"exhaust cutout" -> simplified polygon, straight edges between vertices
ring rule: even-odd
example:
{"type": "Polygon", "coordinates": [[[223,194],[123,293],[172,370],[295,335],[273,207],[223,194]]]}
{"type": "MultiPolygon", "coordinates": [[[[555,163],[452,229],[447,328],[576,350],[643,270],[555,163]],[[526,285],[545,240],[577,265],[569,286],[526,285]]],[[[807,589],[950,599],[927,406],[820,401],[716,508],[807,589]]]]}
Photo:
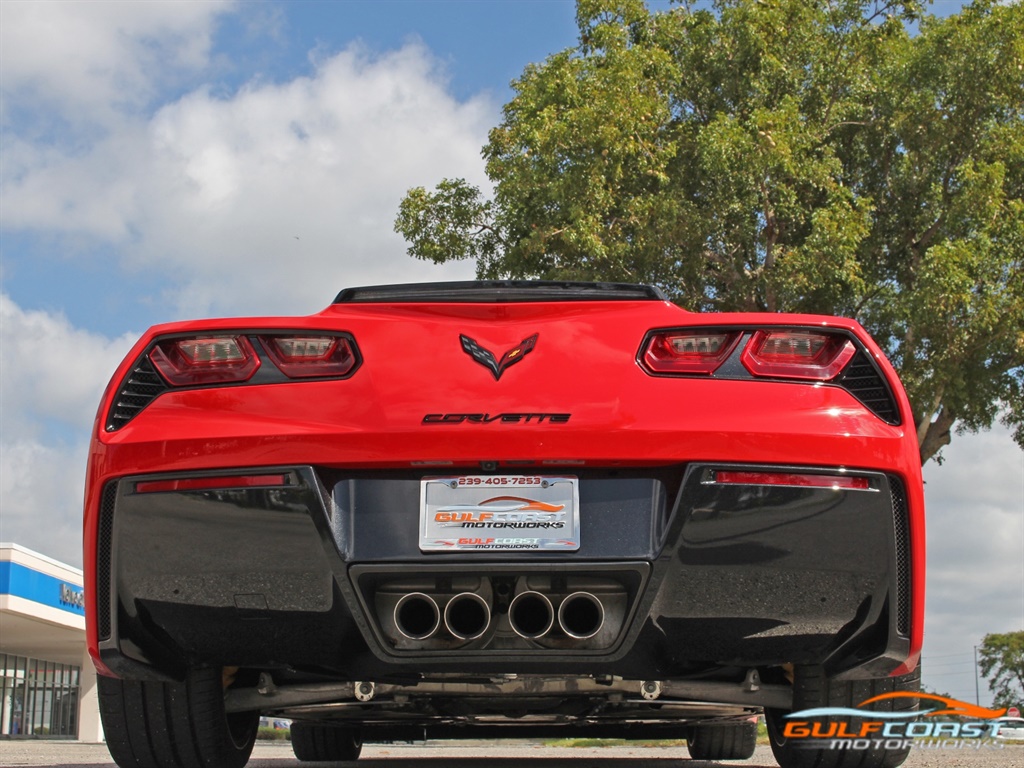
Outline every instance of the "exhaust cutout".
{"type": "Polygon", "coordinates": [[[415,592],[404,595],[397,603],[394,610],[394,621],[397,628],[402,635],[413,640],[425,640],[436,632],[440,624],[440,612],[437,604],[433,598],[423,593],[415,592]]]}
{"type": "Polygon", "coordinates": [[[465,640],[472,640],[482,636],[489,626],[491,617],[490,609],[486,601],[476,593],[464,592],[456,595],[447,603],[444,613],[445,626],[451,634],[457,638],[465,640]]]}
{"type": "Polygon", "coordinates": [[[526,639],[537,639],[548,633],[554,624],[554,610],[550,600],[544,594],[534,591],[527,591],[519,594],[512,601],[509,608],[509,619],[512,629],[520,636],[526,639]]]}
{"type": "Polygon", "coordinates": [[[598,598],[591,593],[580,591],[568,595],[559,606],[558,615],[559,624],[563,632],[570,637],[581,640],[593,637],[601,630],[604,622],[604,607],[598,598]]]}

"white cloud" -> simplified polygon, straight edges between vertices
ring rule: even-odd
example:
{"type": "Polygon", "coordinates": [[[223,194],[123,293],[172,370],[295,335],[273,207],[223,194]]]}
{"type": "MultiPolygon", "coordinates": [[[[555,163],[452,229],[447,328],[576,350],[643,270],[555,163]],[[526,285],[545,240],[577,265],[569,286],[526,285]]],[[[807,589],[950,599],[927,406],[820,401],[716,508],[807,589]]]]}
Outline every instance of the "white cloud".
{"type": "Polygon", "coordinates": [[[84,434],[90,429],[103,389],[114,370],[136,339],[137,333],[130,333],[111,339],[73,327],[62,315],[39,311],[25,311],[5,294],[0,294],[0,368],[2,375],[0,393],[0,417],[5,438],[38,438],[42,423],[54,423],[65,429],[84,434]]]}
{"type": "Polygon", "coordinates": [[[0,541],[17,543],[78,567],[82,565],[82,504],[88,446],[84,439],[71,443],[58,441],[45,443],[34,439],[9,439],[5,430],[0,449],[0,541]]]}
{"type": "Polygon", "coordinates": [[[15,138],[7,147],[8,167],[0,193],[7,228],[85,236],[118,249],[125,265],[164,275],[168,300],[178,316],[217,314],[306,313],[322,308],[339,288],[365,283],[471,278],[472,264],[455,264],[442,269],[410,259],[392,225],[401,197],[410,186],[431,185],[444,175],[461,176],[486,185],[479,153],[495,108],[484,98],[459,103],[446,92],[443,74],[423,46],[412,44],[377,58],[355,47],[320,61],[313,75],[281,84],[251,83],[230,98],[216,98],[207,90],[194,91],[160,109],[151,119],[126,118],[113,134],[75,156],[15,138]]]}
{"type": "MultiPolygon", "coordinates": [[[[444,174],[467,176],[484,183],[479,151],[492,115],[490,103],[480,99],[461,104],[448,95],[427,50],[413,44],[377,59],[354,47],[321,62],[313,76],[278,85],[251,85],[227,101],[196,92],[160,111],[150,128],[155,173],[143,199],[160,204],[145,207],[147,237],[138,248],[150,264],[172,265],[190,275],[179,300],[183,311],[312,311],[321,307],[338,288],[369,282],[403,282],[415,279],[441,279],[446,273],[436,267],[412,261],[391,226],[401,197],[410,186],[435,183],[444,174]],[[191,234],[183,248],[181,231],[191,234]]],[[[447,270],[447,277],[471,277],[472,267],[466,263],[447,270]]]]}
{"type": "Polygon", "coordinates": [[[217,17],[231,10],[235,3],[216,0],[195,0],[191,2],[135,2],[127,0],[91,0],[87,2],[40,2],[36,0],[5,0],[0,6],[0,65],[5,101],[56,111],[60,115],[81,125],[109,124],[119,113],[141,108],[155,96],[159,87],[173,82],[183,74],[201,71],[209,63],[213,30],[217,17]]]}

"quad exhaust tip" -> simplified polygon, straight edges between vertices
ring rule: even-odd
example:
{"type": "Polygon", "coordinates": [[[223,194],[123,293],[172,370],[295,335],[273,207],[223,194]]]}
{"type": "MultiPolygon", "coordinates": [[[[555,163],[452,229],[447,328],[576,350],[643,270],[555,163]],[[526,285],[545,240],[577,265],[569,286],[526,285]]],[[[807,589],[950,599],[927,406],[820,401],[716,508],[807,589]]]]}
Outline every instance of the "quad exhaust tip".
{"type": "Polygon", "coordinates": [[[449,633],[455,637],[464,640],[473,640],[483,635],[489,627],[491,619],[491,613],[489,605],[480,595],[470,592],[462,592],[452,597],[445,607],[444,614],[445,625],[449,633]]]}
{"type": "MultiPolygon", "coordinates": [[[[448,633],[460,640],[471,641],[483,636],[491,625],[492,616],[490,606],[484,598],[473,592],[458,593],[448,600],[442,611],[434,597],[422,592],[412,592],[401,597],[394,608],[394,623],[398,631],[408,639],[416,641],[427,640],[439,631],[442,621],[448,633]]],[[[584,591],[573,592],[561,600],[556,613],[550,598],[541,592],[530,590],[518,594],[511,602],[508,613],[510,626],[517,635],[530,641],[544,637],[553,629],[556,620],[561,631],[568,637],[578,640],[590,639],[600,632],[605,622],[605,609],[600,599],[592,593],[584,591]]]]}
{"type": "Polygon", "coordinates": [[[526,639],[536,639],[544,636],[550,631],[554,623],[555,613],[550,599],[542,593],[534,591],[525,591],[516,596],[512,601],[509,607],[509,617],[510,625],[517,635],[526,639]]]}
{"type": "Polygon", "coordinates": [[[604,608],[600,600],[592,592],[578,591],[567,596],[561,603],[558,610],[558,616],[559,626],[566,635],[575,639],[584,640],[595,636],[603,627],[605,616],[604,608]]]}
{"type": "Polygon", "coordinates": [[[441,613],[436,602],[430,595],[419,592],[405,594],[397,603],[394,610],[394,623],[401,634],[410,640],[424,640],[432,636],[439,629],[441,613]]]}

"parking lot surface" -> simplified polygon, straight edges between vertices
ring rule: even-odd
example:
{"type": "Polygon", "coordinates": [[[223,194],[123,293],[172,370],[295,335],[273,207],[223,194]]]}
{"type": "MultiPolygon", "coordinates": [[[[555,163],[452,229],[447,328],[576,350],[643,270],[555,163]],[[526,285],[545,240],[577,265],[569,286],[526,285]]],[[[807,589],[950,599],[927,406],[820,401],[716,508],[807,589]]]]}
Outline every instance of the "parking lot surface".
{"type": "MultiPolygon", "coordinates": [[[[367,745],[360,760],[350,766],[365,765],[369,768],[515,768],[526,764],[531,768],[708,768],[714,766],[729,766],[749,768],[778,768],[768,746],[759,746],[751,760],[715,763],[689,760],[685,748],[633,747],[550,747],[522,743],[466,742],[432,742],[413,744],[367,745]]],[[[100,766],[116,768],[104,745],[72,742],[20,741],[0,741],[0,768],[31,766],[43,768],[77,768],[81,766],[100,766]]],[[[1024,764],[1024,744],[1007,744],[978,749],[915,750],[905,764],[906,768],[1017,768],[1024,764]]],[[[288,744],[284,742],[264,742],[257,744],[247,768],[293,768],[342,765],[337,763],[301,763],[295,759],[288,744]]]]}

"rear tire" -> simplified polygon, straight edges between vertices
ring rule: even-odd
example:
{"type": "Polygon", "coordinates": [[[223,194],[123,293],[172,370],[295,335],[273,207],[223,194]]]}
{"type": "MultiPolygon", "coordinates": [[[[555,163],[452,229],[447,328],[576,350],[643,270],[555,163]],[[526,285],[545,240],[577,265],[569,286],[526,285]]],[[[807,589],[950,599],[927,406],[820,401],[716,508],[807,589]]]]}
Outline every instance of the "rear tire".
{"type": "MultiPolygon", "coordinates": [[[[860,750],[813,748],[802,745],[799,740],[788,739],[783,735],[788,711],[767,709],[765,715],[770,744],[774,755],[781,768],[898,768],[907,758],[911,749],[888,750],[879,748],[860,750]]],[[[920,688],[920,666],[911,674],[902,677],[847,681],[829,680],[820,667],[797,667],[794,685],[794,711],[818,707],[855,707],[863,701],[874,696],[899,691],[919,692],[920,688]]],[[[881,702],[873,707],[878,711],[915,711],[918,707],[918,698],[904,698],[881,702]]],[[[857,719],[841,718],[843,722],[849,723],[848,732],[856,732],[859,727],[857,719]]]]}
{"type": "Polygon", "coordinates": [[[693,727],[687,739],[687,749],[691,758],[699,760],[746,760],[752,756],[756,747],[757,731],[757,723],[746,722],[717,725],[698,725],[693,727]]]}
{"type": "Polygon", "coordinates": [[[298,722],[293,722],[291,728],[291,740],[293,751],[299,761],[356,761],[360,755],[362,744],[358,729],[343,726],[298,722]]]}
{"type": "Polygon", "coordinates": [[[227,714],[224,708],[224,690],[221,669],[191,670],[183,683],[128,680],[97,676],[101,717],[108,749],[119,768],[241,768],[247,763],[256,739],[259,717],[258,712],[227,714]]]}

